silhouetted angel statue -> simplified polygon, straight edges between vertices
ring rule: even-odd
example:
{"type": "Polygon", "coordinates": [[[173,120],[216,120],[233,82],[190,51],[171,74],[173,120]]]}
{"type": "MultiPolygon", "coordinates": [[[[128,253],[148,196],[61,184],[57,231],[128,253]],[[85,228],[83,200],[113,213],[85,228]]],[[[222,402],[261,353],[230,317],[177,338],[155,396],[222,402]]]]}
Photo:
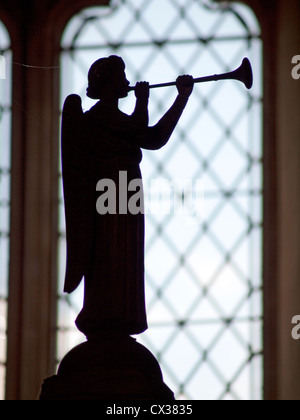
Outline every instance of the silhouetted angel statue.
{"type": "MultiPolygon", "coordinates": [[[[136,104],[133,115],[126,115],[118,109],[118,100],[127,96],[129,84],[125,72],[125,65],[121,57],[112,56],[95,61],[88,74],[89,85],[86,96],[100,101],[86,113],[82,112],[81,98],[73,94],[66,99],[63,110],[62,131],[62,157],[67,243],[67,265],[64,291],[71,294],[85,279],[84,305],[76,321],[77,328],[88,337],[104,334],[119,333],[132,335],[144,332],[147,328],[144,286],[144,213],[132,214],[128,211],[118,211],[99,214],[96,208],[96,202],[99,195],[95,188],[101,179],[111,180],[116,186],[116,197],[122,196],[119,183],[119,174],[126,174],[127,186],[133,180],[141,180],[140,163],[142,159],[142,149],[157,150],[164,146],[170,138],[179,120],[193,90],[193,78],[189,76],[180,76],[177,80],[178,95],[172,107],[155,126],[149,127],[148,107],[149,93],[149,84],[145,82],[137,83],[135,88],[136,104]]],[[[133,192],[127,191],[128,199],[133,192]]]]}

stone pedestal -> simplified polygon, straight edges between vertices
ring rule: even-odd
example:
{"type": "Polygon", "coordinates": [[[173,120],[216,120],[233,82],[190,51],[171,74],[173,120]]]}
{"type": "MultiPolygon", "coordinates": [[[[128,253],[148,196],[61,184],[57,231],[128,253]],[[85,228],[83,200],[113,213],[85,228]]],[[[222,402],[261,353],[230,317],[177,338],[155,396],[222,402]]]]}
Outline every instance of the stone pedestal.
{"type": "Polygon", "coordinates": [[[143,346],[130,337],[126,336],[94,337],[93,338],[71,350],[61,362],[57,375],[45,380],[41,391],[40,400],[101,400],[105,401],[148,400],[174,400],[174,393],[164,384],[161,369],[155,357],[143,346]]]}

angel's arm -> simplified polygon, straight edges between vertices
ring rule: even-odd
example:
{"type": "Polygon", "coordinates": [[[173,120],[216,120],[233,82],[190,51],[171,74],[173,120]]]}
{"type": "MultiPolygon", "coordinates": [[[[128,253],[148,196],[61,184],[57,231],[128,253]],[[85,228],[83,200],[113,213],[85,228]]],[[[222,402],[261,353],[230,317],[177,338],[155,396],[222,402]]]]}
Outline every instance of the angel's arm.
{"type": "Polygon", "coordinates": [[[137,99],[135,109],[132,115],[135,121],[135,124],[139,127],[144,128],[148,127],[149,122],[149,118],[148,105],[150,93],[149,90],[149,83],[145,82],[138,82],[135,88],[135,94],[137,99]]]}
{"type": "Polygon", "coordinates": [[[169,140],[180,119],[185,108],[194,86],[193,79],[191,76],[180,76],[177,80],[178,95],[174,103],[170,109],[155,126],[146,128],[139,139],[139,147],[150,150],[157,150],[163,147],[169,140]]]}

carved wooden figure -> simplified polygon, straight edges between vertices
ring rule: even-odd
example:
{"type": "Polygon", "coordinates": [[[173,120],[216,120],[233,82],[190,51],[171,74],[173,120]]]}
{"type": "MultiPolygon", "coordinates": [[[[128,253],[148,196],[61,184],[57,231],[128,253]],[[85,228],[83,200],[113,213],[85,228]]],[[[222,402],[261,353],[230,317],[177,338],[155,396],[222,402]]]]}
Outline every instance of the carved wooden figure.
{"type": "Polygon", "coordinates": [[[77,326],[87,337],[107,332],[112,333],[138,334],[144,332],[147,328],[144,287],[144,212],[130,212],[126,203],[119,202],[125,199],[130,200],[133,193],[128,192],[128,185],[134,180],[141,180],[141,173],[139,165],[142,159],[142,149],[156,150],[164,146],[170,138],[193,90],[193,79],[189,76],[182,76],[177,79],[179,94],[174,104],[164,117],[154,127],[149,127],[148,107],[149,93],[149,84],[145,82],[138,83],[135,89],[136,98],[136,106],[132,115],[126,115],[118,109],[119,99],[128,96],[129,84],[125,74],[125,63],[117,55],[95,61],[89,72],[89,86],[86,94],[91,98],[100,100],[89,112],[83,113],[80,96],[72,95],[66,99],[63,112],[62,135],[62,156],[67,238],[67,266],[65,284],[65,292],[72,293],[84,277],[85,283],[84,306],[76,321],[77,326]],[[114,192],[118,200],[115,210],[106,212],[96,208],[97,196],[96,185],[103,179],[112,181],[116,187],[114,192]],[[119,180],[120,173],[126,174],[125,181],[126,185],[119,180]]]}

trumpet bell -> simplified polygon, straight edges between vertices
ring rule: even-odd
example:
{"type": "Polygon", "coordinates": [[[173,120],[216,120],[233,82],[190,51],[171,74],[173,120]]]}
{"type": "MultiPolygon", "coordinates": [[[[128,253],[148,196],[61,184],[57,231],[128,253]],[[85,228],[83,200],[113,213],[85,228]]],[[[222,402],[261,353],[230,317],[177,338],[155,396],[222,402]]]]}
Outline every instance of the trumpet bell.
{"type": "Polygon", "coordinates": [[[251,64],[248,58],[244,58],[244,59],[241,66],[240,67],[236,72],[237,72],[237,80],[239,80],[244,83],[247,89],[251,89],[253,85],[253,74],[251,64]]]}

